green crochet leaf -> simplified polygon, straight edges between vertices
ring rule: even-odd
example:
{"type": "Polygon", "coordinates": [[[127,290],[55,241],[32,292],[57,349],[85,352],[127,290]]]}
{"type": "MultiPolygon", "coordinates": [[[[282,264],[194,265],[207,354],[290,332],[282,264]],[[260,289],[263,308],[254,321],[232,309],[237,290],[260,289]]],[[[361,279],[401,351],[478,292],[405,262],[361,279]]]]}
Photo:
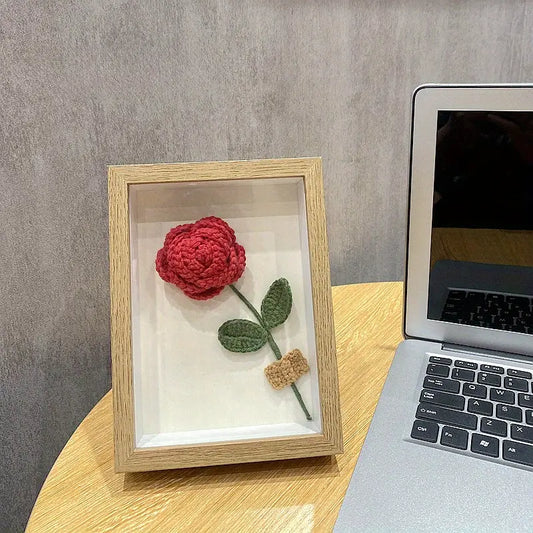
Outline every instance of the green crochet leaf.
{"type": "Polygon", "coordinates": [[[236,319],[227,321],[221,325],[218,331],[218,338],[221,344],[227,349],[233,352],[243,353],[256,351],[266,344],[267,340],[267,333],[264,328],[257,324],[248,320],[240,319],[236,319]]]}
{"type": "Polygon", "coordinates": [[[289,283],[285,278],[280,278],[272,283],[261,305],[261,314],[264,322],[269,329],[284,323],[290,313],[292,306],[292,295],[289,283]]]}

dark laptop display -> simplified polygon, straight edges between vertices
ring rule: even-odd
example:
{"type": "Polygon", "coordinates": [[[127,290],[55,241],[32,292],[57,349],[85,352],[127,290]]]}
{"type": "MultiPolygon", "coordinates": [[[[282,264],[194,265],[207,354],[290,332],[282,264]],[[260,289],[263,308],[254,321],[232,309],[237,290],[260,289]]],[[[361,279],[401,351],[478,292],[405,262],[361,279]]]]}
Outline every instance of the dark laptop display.
{"type": "Polygon", "coordinates": [[[533,112],[515,111],[498,112],[472,111],[446,111],[440,110],[437,121],[430,268],[428,319],[533,334],[533,112]]]}

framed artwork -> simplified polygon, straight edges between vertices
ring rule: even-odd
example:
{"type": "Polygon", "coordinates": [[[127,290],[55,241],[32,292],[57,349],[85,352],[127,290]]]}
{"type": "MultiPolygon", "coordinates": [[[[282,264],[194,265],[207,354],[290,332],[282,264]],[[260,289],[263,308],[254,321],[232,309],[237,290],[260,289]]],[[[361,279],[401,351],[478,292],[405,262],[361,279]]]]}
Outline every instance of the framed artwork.
{"type": "Polygon", "coordinates": [[[115,459],[116,471],[139,471],[329,455],[343,452],[321,165],[320,158],[114,166],[109,167],[111,334],[115,459]]]}

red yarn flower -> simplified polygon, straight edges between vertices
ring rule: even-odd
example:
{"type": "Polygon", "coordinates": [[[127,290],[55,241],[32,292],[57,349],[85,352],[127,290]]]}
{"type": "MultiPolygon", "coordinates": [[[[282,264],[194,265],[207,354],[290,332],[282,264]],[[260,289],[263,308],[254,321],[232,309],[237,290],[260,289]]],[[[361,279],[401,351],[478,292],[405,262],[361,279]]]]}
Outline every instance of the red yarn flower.
{"type": "MultiPolygon", "coordinates": [[[[166,235],[163,248],[158,251],[155,263],[156,269],[162,279],[177,286],[189,297],[198,300],[207,300],[217,295],[228,285],[253,314],[257,322],[241,319],[228,320],[218,329],[218,339],[222,346],[232,352],[243,353],[257,351],[268,342],[277,360],[287,361],[287,357],[282,355],[270,332],[271,329],[284,323],[292,309],[292,294],[287,279],[281,278],[272,283],[261,305],[260,313],[233,284],[241,277],[245,268],[246,259],[244,247],[237,243],[233,229],[223,220],[217,217],[211,216],[199,220],[192,224],[185,224],[172,228],[166,235]]],[[[307,419],[313,420],[294,382],[301,374],[293,373],[285,385],[289,383],[307,419]]]]}
{"type": "Polygon", "coordinates": [[[236,242],[235,234],[232,228],[223,220],[217,217],[211,216],[199,220],[192,224],[185,224],[173,228],[167,233],[163,247],[158,251],[156,259],[156,269],[162,279],[179,287],[189,297],[198,300],[207,300],[219,294],[225,286],[233,283],[240,278],[245,268],[246,259],[244,248],[236,242]]]}

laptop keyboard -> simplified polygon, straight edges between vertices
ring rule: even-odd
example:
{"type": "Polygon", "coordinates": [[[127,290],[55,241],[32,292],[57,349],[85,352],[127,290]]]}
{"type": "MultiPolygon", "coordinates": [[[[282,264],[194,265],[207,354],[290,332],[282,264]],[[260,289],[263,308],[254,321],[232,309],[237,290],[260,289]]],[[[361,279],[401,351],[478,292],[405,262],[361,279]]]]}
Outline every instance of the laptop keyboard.
{"type": "Polygon", "coordinates": [[[441,320],[448,322],[526,333],[533,333],[533,299],[525,296],[452,289],[448,293],[446,302],[442,312],[441,320]]]}
{"type": "Polygon", "coordinates": [[[497,458],[503,461],[533,467],[533,376],[531,372],[518,369],[444,357],[430,356],[428,363],[414,423],[411,432],[412,438],[449,448],[466,451],[481,457],[497,458]]]}

